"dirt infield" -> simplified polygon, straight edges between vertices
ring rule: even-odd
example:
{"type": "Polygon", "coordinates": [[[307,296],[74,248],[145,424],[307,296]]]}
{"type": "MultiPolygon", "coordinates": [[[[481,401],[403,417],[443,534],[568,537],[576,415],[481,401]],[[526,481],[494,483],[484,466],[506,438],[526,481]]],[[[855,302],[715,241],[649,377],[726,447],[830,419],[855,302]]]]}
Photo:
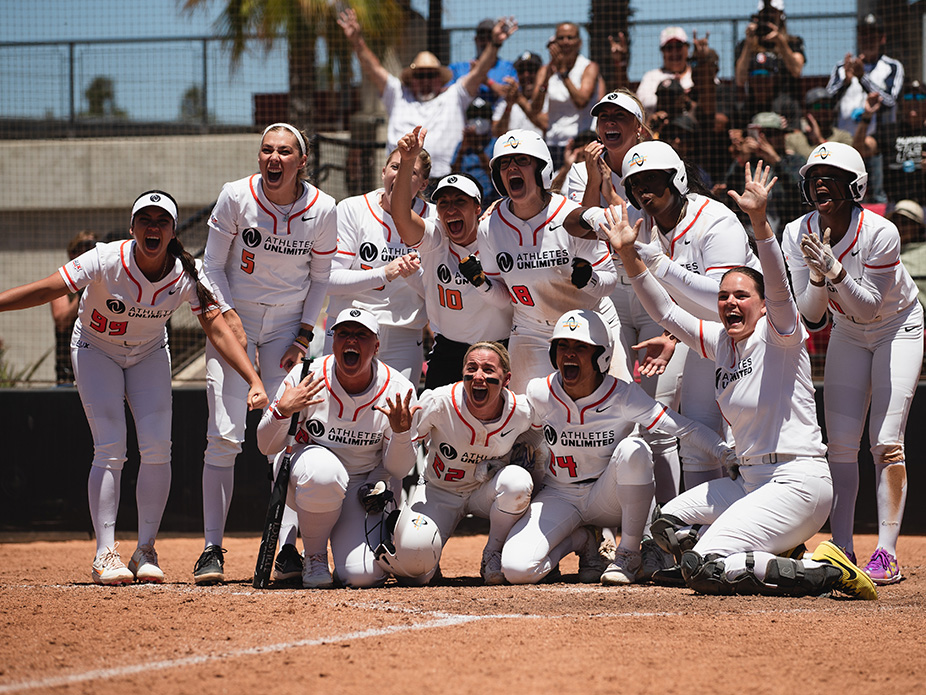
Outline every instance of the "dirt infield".
{"type": "MultiPolygon", "coordinates": [[[[199,588],[192,583],[192,567],[203,546],[199,538],[162,538],[157,545],[168,582],[162,586],[97,587],[90,582],[91,541],[14,541],[0,544],[0,693],[154,693],[167,695],[219,693],[481,693],[550,691],[557,693],[798,693],[823,687],[833,693],[877,692],[910,693],[926,691],[926,602],[923,589],[926,537],[902,537],[899,549],[906,581],[881,589],[877,603],[828,598],[701,597],[688,590],[642,585],[620,588],[576,584],[574,556],[562,562],[563,582],[533,587],[483,587],[477,577],[484,536],[451,538],[441,562],[444,579],[438,586],[415,589],[393,586],[372,590],[255,590],[249,585],[259,538],[227,538],[226,586],[199,588]]],[[[863,535],[856,540],[860,558],[873,550],[875,538],[863,535]]],[[[121,548],[127,558],[135,545],[126,538],[121,548]]]]}

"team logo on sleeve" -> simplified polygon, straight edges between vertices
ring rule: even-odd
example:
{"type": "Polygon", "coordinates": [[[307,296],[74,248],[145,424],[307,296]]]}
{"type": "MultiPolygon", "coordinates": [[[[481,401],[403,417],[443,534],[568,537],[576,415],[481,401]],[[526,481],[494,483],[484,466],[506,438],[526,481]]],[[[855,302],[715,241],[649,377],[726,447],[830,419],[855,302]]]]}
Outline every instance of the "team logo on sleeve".
{"type": "Polygon", "coordinates": [[[441,263],[437,270],[437,274],[438,278],[441,283],[448,284],[452,282],[453,276],[447,265],[441,263]]]}
{"type": "Polygon", "coordinates": [[[248,228],[242,231],[242,239],[245,245],[250,248],[255,248],[260,245],[262,238],[260,231],[255,228],[248,228]]]}
{"type": "Polygon", "coordinates": [[[440,444],[439,449],[440,452],[443,457],[448,460],[452,460],[456,459],[458,454],[454,448],[449,444],[445,442],[440,444]]]}
{"type": "Polygon", "coordinates": [[[325,426],[318,420],[314,419],[309,421],[306,427],[309,434],[315,439],[319,439],[323,437],[325,433],[325,426]]]}
{"type": "Polygon", "coordinates": [[[545,439],[550,446],[552,446],[556,444],[558,440],[557,434],[554,428],[548,424],[543,426],[543,430],[545,439]]]}
{"type": "Polygon", "coordinates": [[[121,314],[126,311],[126,307],[124,303],[120,300],[112,298],[106,301],[107,309],[114,314],[121,314]]]}
{"type": "Polygon", "coordinates": [[[512,256],[506,252],[502,252],[496,255],[496,261],[501,272],[508,272],[512,270],[514,263],[512,256]]]}
{"type": "Polygon", "coordinates": [[[374,243],[366,242],[360,245],[359,254],[361,260],[368,263],[374,261],[378,255],[378,250],[374,243]]]}

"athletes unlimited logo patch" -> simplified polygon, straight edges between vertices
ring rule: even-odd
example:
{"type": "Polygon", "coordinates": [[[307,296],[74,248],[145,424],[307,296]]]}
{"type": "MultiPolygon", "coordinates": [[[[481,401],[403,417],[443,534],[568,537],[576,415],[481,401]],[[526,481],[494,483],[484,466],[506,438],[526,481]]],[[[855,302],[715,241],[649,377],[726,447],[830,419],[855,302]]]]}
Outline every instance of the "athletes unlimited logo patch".
{"type": "Polygon", "coordinates": [[[374,261],[378,255],[378,250],[374,243],[366,242],[360,246],[359,253],[361,260],[368,263],[374,261]]]}
{"type": "Polygon", "coordinates": [[[496,261],[501,272],[508,272],[512,270],[514,263],[512,256],[506,252],[502,252],[496,255],[496,261]]]}
{"type": "Polygon", "coordinates": [[[558,436],[554,428],[548,424],[543,426],[543,430],[545,439],[550,446],[552,446],[556,444],[558,440],[558,436]]]}
{"type": "Polygon", "coordinates": [[[255,228],[248,228],[242,231],[242,240],[247,247],[252,248],[259,246],[262,240],[262,236],[259,230],[255,228]]]}
{"type": "Polygon", "coordinates": [[[450,270],[446,264],[440,264],[437,270],[437,275],[440,282],[444,284],[448,284],[452,282],[453,276],[450,270]]]}
{"type": "Polygon", "coordinates": [[[456,451],[452,446],[445,442],[440,444],[439,449],[440,452],[443,457],[448,460],[452,460],[456,459],[458,455],[456,451]]]}
{"type": "Polygon", "coordinates": [[[325,433],[325,427],[319,420],[313,419],[307,423],[306,429],[311,436],[315,439],[319,439],[323,437],[325,433]]]}
{"type": "Polygon", "coordinates": [[[121,314],[126,311],[126,307],[124,303],[120,300],[112,298],[106,301],[107,309],[114,314],[121,314]]]}

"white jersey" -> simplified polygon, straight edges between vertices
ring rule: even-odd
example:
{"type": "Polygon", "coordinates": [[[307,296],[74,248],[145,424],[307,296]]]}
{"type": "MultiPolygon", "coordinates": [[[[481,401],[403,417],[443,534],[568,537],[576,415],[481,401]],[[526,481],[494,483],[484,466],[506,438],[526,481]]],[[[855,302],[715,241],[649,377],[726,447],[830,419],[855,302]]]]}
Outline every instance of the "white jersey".
{"type": "Polygon", "coordinates": [[[574,309],[591,309],[603,314],[614,314],[613,306],[607,297],[601,299],[575,287],[571,281],[573,259],[581,258],[591,263],[596,271],[615,274],[609,251],[603,241],[577,238],[563,228],[565,217],[579,206],[560,195],[552,194],[550,204],[530,220],[520,220],[510,209],[510,200],[504,199],[489,218],[479,225],[478,246],[484,272],[492,280],[503,280],[514,306],[513,325],[531,326],[551,333],[555,321],[565,312],[574,309]]]}
{"type": "Polygon", "coordinates": [[[426,484],[460,493],[470,492],[483,483],[474,476],[478,464],[487,459],[503,459],[508,455],[517,437],[531,427],[532,413],[525,397],[516,395],[508,389],[501,391],[504,404],[500,418],[491,422],[481,422],[470,413],[465,403],[465,393],[462,381],[424,392],[419,402],[422,409],[418,414],[417,435],[428,442],[428,454],[424,477],[426,484]]]}
{"type": "MultiPolygon", "coordinates": [[[[316,396],[325,399],[323,403],[311,406],[300,412],[296,442],[303,445],[316,444],[329,450],[336,455],[351,476],[368,473],[382,463],[384,448],[393,435],[387,416],[373,408],[385,404],[386,399],[405,398],[408,391],[412,390],[411,408],[417,403],[411,383],[399,373],[378,360],[373,361],[375,376],[369,388],[361,394],[346,394],[335,376],[335,359],[331,354],[320,359],[320,365],[312,372],[325,380],[325,388],[316,396]]],[[[269,455],[283,450],[291,418],[280,416],[274,406],[284,392],[286,384],[293,386],[300,381],[301,365],[296,365],[285,378],[276,395],[273,405],[264,412],[257,432],[259,448],[269,455]]]]}
{"type": "Polygon", "coordinates": [[[663,250],[671,260],[691,273],[713,280],[708,291],[701,296],[700,300],[695,299],[695,289],[684,279],[673,284],[671,276],[658,279],[675,301],[687,311],[697,317],[709,320],[717,320],[717,293],[720,280],[725,272],[734,267],[745,266],[760,270],[758,260],[750,247],[747,233],[733,212],[720,202],[699,194],[687,194],[688,204],[684,215],[674,229],[667,233],[661,231],[650,216],[644,213],[644,229],[649,230],[651,237],[659,240],[663,250]]]}
{"type": "Polygon", "coordinates": [[[209,221],[210,231],[205,252],[205,269],[224,311],[235,306],[237,300],[272,305],[305,304],[302,323],[314,325],[323,304],[331,261],[337,246],[336,210],[334,199],[311,184],[303,183],[303,192],[292,208],[282,211],[267,199],[262,189],[260,173],[224,185],[209,221]]]}
{"type": "Polygon", "coordinates": [[[203,310],[198,299],[195,282],[184,272],[180,260],[176,259],[164,278],[156,282],[149,281],[137,266],[134,256],[135,240],[99,244],[61,267],[58,272],[72,293],[87,288],[81,296],[74,335],[103,349],[142,346],[148,344],[159,345],[166,341],[166,324],[171,315],[185,302],[189,302],[195,314],[201,314],[203,310]]]}
{"type": "Polygon", "coordinates": [[[545,480],[547,484],[565,485],[598,479],[605,470],[618,443],[630,435],[638,423],[645,431],[660,430],[672,434],[698,434],[703,446],[719,449],[721,441],[715,433],[675,413],[646,394],[639,385],[622,381],[606,374],[601,385],[590,395],[575,402],[564,390],[559,372],[555,372],[546,377],[533,379],[527,385],[527,399],[534,412],[534,427],[541,427],[551,452],[545,480]]]}
{"type": "MultiPolygon", "coordinates": [[[[400,238],[392,218],[380,205],[383,189],[378,189],[366,194],[345,199],[338,204],[338,230],[337,253],[333,262],[327,314],[334,317],[342,310],[351,306],[362,308],[374,314],[381,325],[420,329],[428,322],[424,301],[412,286],[401,277],[387,283],[385,276],[385,265],[411,251],[400,238]]],[[[416,197],[411,208],[424,219],[435,216],[435,207],[416,197]]]]}
{"type": "MultiPolygon", "coordinates": [[[[544,137],[544,131],[533,123],[518,103],[512,103],[510,110],[507,130],[521,129],[536,133],[542,138],[544,137]]],[[[506,99],[502,98],[498,100],[494,109],[492,118],[493,122],[498,122],[503,118],[508,105],[506,99]]],[[[548,108],[548,101],[545,97],[541,112],[546,112],[548,108]]]]}
{"type": "MultiPolygon", "coordinates": [[[[839,296],[844,289],[842,283],[835,285],[829,280],[825,280],[829,295],[829,308],[836,322],[847,320],[860,324],[878,324],[893,318],[909,309],[917,299],[918,292],[916,284],[900,260],[900,238],[896,227],[886,219],[868,210],[856,206],[847,233],[831,248],[851,279],[869,291],[876,285],[885,287],[877,314],[873,317],[853,315],[850,307],[839,296]],[[888,282],[877,282],[877,276],[890,276],[888,282]]],[[[822,238],[819,213],[814,211],[788,224],[784,230],[782,248],[794,279],[795,293],[799,298],[807,288],[809,274],[800,249],[800,237],[812,231],[822,238]]]]}
{"type": "Polygon", "coordinates": [[[482,290],[471,285],[459,270],[459,261],[478,250],[475,241],[467,247],[456,244],[449,239],[443,224],[439,219],[429,220],[425,221],[424,236],[415,249],[419,251],[423,278],[427,313],[433,332],[453,341],[470,344],[483,340],[501,341],[510,337],[513,310],[510,306],[500,309],[488,303],[482,290]]]}

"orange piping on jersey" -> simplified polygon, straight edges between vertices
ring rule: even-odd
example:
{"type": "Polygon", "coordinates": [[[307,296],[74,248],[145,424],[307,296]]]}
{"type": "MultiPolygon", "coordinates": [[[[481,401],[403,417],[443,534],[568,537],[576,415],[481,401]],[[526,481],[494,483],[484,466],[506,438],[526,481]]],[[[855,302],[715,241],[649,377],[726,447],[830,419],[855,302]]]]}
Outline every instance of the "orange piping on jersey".
{"type": "Polygon", "coordinates": [[[135,284],[138,289],[138,295],[136,302],[141,303],[142,295],[142,289],[141,285],[133,276],[125,255],[127,246],[134,243],[131,239],[122,243],[120,247],[120,259],[128,278],[135,284]]]}
{"type": "Polygon", "coordinates": [[[596,407],[609,398],[615,389],[617,384],[617,380],[615,378],[611,387],[605,395],[597,402],[591,404],[587,406],[580,411],[580,424],[584,424],[584,416],[585,412],[591,408],[596,407]]]}
{"type": "Polygon", "coordinates": [[[273,212],[263,205],[253,185],[255,178],[260,174],[254,174],[249,179],[249,186],[252,196],[257,204],[264,212],[270,216],[273,221],[273,234],[276,235],[277,229],[277,219],[273,212]]]}
{"type": "Polygon", "coordinates": [[[706,199],[695,215],[694,218],[684,230],[671,240],[670,245],[670,258],[674,258],[674,251],[676,242],[690,230],[697,221],[701,213],[710,201],[706,199]]]}
{"type": "Polygon", "coordinates": [[[304,214],[307,211],[316,203],[320,195],[320,190],[315,187],[315,195],[305,208],[289,215],[287,221],[287,235],[291,234],[291,229],[290,229],[293,219],[304,214]]]}
{"type": "Polygon", "coordinates": [[[337,251],[337,247],[327,251],[320,251],[314,248],[311,251],[312,254],[322,255],[326,255],[333,254],[337,251]]]}
{"type": "Polygon", "coordinates": [[[549,222],[553,220],[565,204],[566,198],[564,197],[552,215],[551,215],[533,231],[533,244],[536,245],[537,243],[537,235],[549,222]]]}
{"type": "Polygon", "coordinates": [[[337,251],[338,254],[354,257],[357,254],[347,251],[343,251],[339,249],[337,251]]]}
{"type": "Polygon", "coordinates": [[[861,229],[864,218],[864,209],[860,209],[859,219],[855,235],[852,241],[843,253],[839,256],[838,261],[839,259],[840,263],[847,253],[855,246],[858,241],[860,234],[861,229]]]}
{"type": "Polygon", "coordinates": [[[514,414],[516,407],[516,399],[515,394],[507,389],[505,389],[510,394],[511,408],[508,416],[500,426],[495,430],[487,433],[486,438],[486,445],[488,445],[489,439],[495,434],[501,431],[508,423],[514,414]]]}
{"type": "Polygon", "coordinates": [[[72,292],[78,291],[76,286],[73,280],[67,270],[67,266],[70,265],[70,262],[61,267],[66,277],[66,284],[68,285],[72,292]]]}
{"type": "Polygon", "coordinates": [[[611,257],[610,253],[605,255],[597,261],[591,265],[596,266],[597,266],[602,263],[603,263],[611,258],[611,257]]]}
{"type": "Polygon", "coordinates": [[[386,389],[391,379],[391,368],[383,363],[378,363],[386,369],[386,379],[381,389],[375,394],[371,400],[357,407],[353,416],[352,421],[356,421],[361,410],[362,410],[377,401],[382,394],[386,389]]]}
{"type": "Polygon", "coordinates": [[[496,211],[500,218],[503,223],[513,230],[518,234],[519,242],[519,246],[523,246],[523,238],[520,229],[509,222],[502,213],[502,209],[500,205],[496,210],[496,211]]]}
{"type": "Polygon", "coordinates": [[[471,432],[471,438],[470,445],[475,445],[476,439],[476,431],[465,418],[457,401],[457,394],[456,396],[457,387],[462,387],[462,382],[456,382],[451,389],[451,400],[455,411],[462,422],[468,427],[471,432]]]}
{"type": "Polygon", "coordinates": [[[663,405],[663,407],[659,414],[650,424],[645,426],[648,431],[652,429],[662,418],[665,413],[667,412],[668,408],[667,406],[663,405]]]}
{"type": "Polygon", "coordinates": [[[884,265],[875,266],[873,265],[863,264],[863,267],[874,270],[895,267],[900,264],[899,258],[897,261],[884,265]]]}
{"type": "Polygon", "coordinates": [[[152,298],[152,307],[156,302],[157,298],[160,293],[172,287],[178,283],[181,278],[183,273],[181,272],[176,278],[164,286],[157,290],[154,294],[152,298]]]}
{"type": "Polygon", "coordinates": [[[567,404],[563,400],[558,397],[553,388],[553,382],[552,384],[553,377],[559,372],[554,372],[547,377],[547,384],[551,394],[565,409],[567,413],[567,423],[571,423],[571,410],[567,404]]]}
{"type": "Polygon", "coordinates": [[[369,199],[370,193],[368,193],[363,196],[364,201],[366,204],[370,213],[386,230],[386,241],[391,243],[391,227],[382,219],[374,211],[373,207],[369,199]]]}
{"type": "Polygon", "coordinates": [[[844,311],[838,303],[834,299],[829,299],[828,303],[830,307],[831,307],[837,312],[841,314],[845,315],[844,311]]]}
{"type": "Polygon", "coordinates": [[[328,377],[328,366],[329,360],[333,359],[333,354],[325,358],[322,368],[322,374],[327,389],[332,398],[338,403],[339,409],[338,418],[342,417],[344,408],[343,404],[334,391],[328,377]]]}
{"type": "MultiPolygon", "coordinates": [[[[451,255],[456,259],[458,263],[462,261],[462,259],[459,254],[458,254],[453,250],[452,246],[448,246],[448,250],[451,255]]],[[[473,255],[478,255],[478,251],[473,255]]]]}
{"type": "Polygon", "coordinates": [[[705,347],[704,322],[703,320],[699,320],[699,338],[700,350],[702,357],[707,357],[705,347]]]}

